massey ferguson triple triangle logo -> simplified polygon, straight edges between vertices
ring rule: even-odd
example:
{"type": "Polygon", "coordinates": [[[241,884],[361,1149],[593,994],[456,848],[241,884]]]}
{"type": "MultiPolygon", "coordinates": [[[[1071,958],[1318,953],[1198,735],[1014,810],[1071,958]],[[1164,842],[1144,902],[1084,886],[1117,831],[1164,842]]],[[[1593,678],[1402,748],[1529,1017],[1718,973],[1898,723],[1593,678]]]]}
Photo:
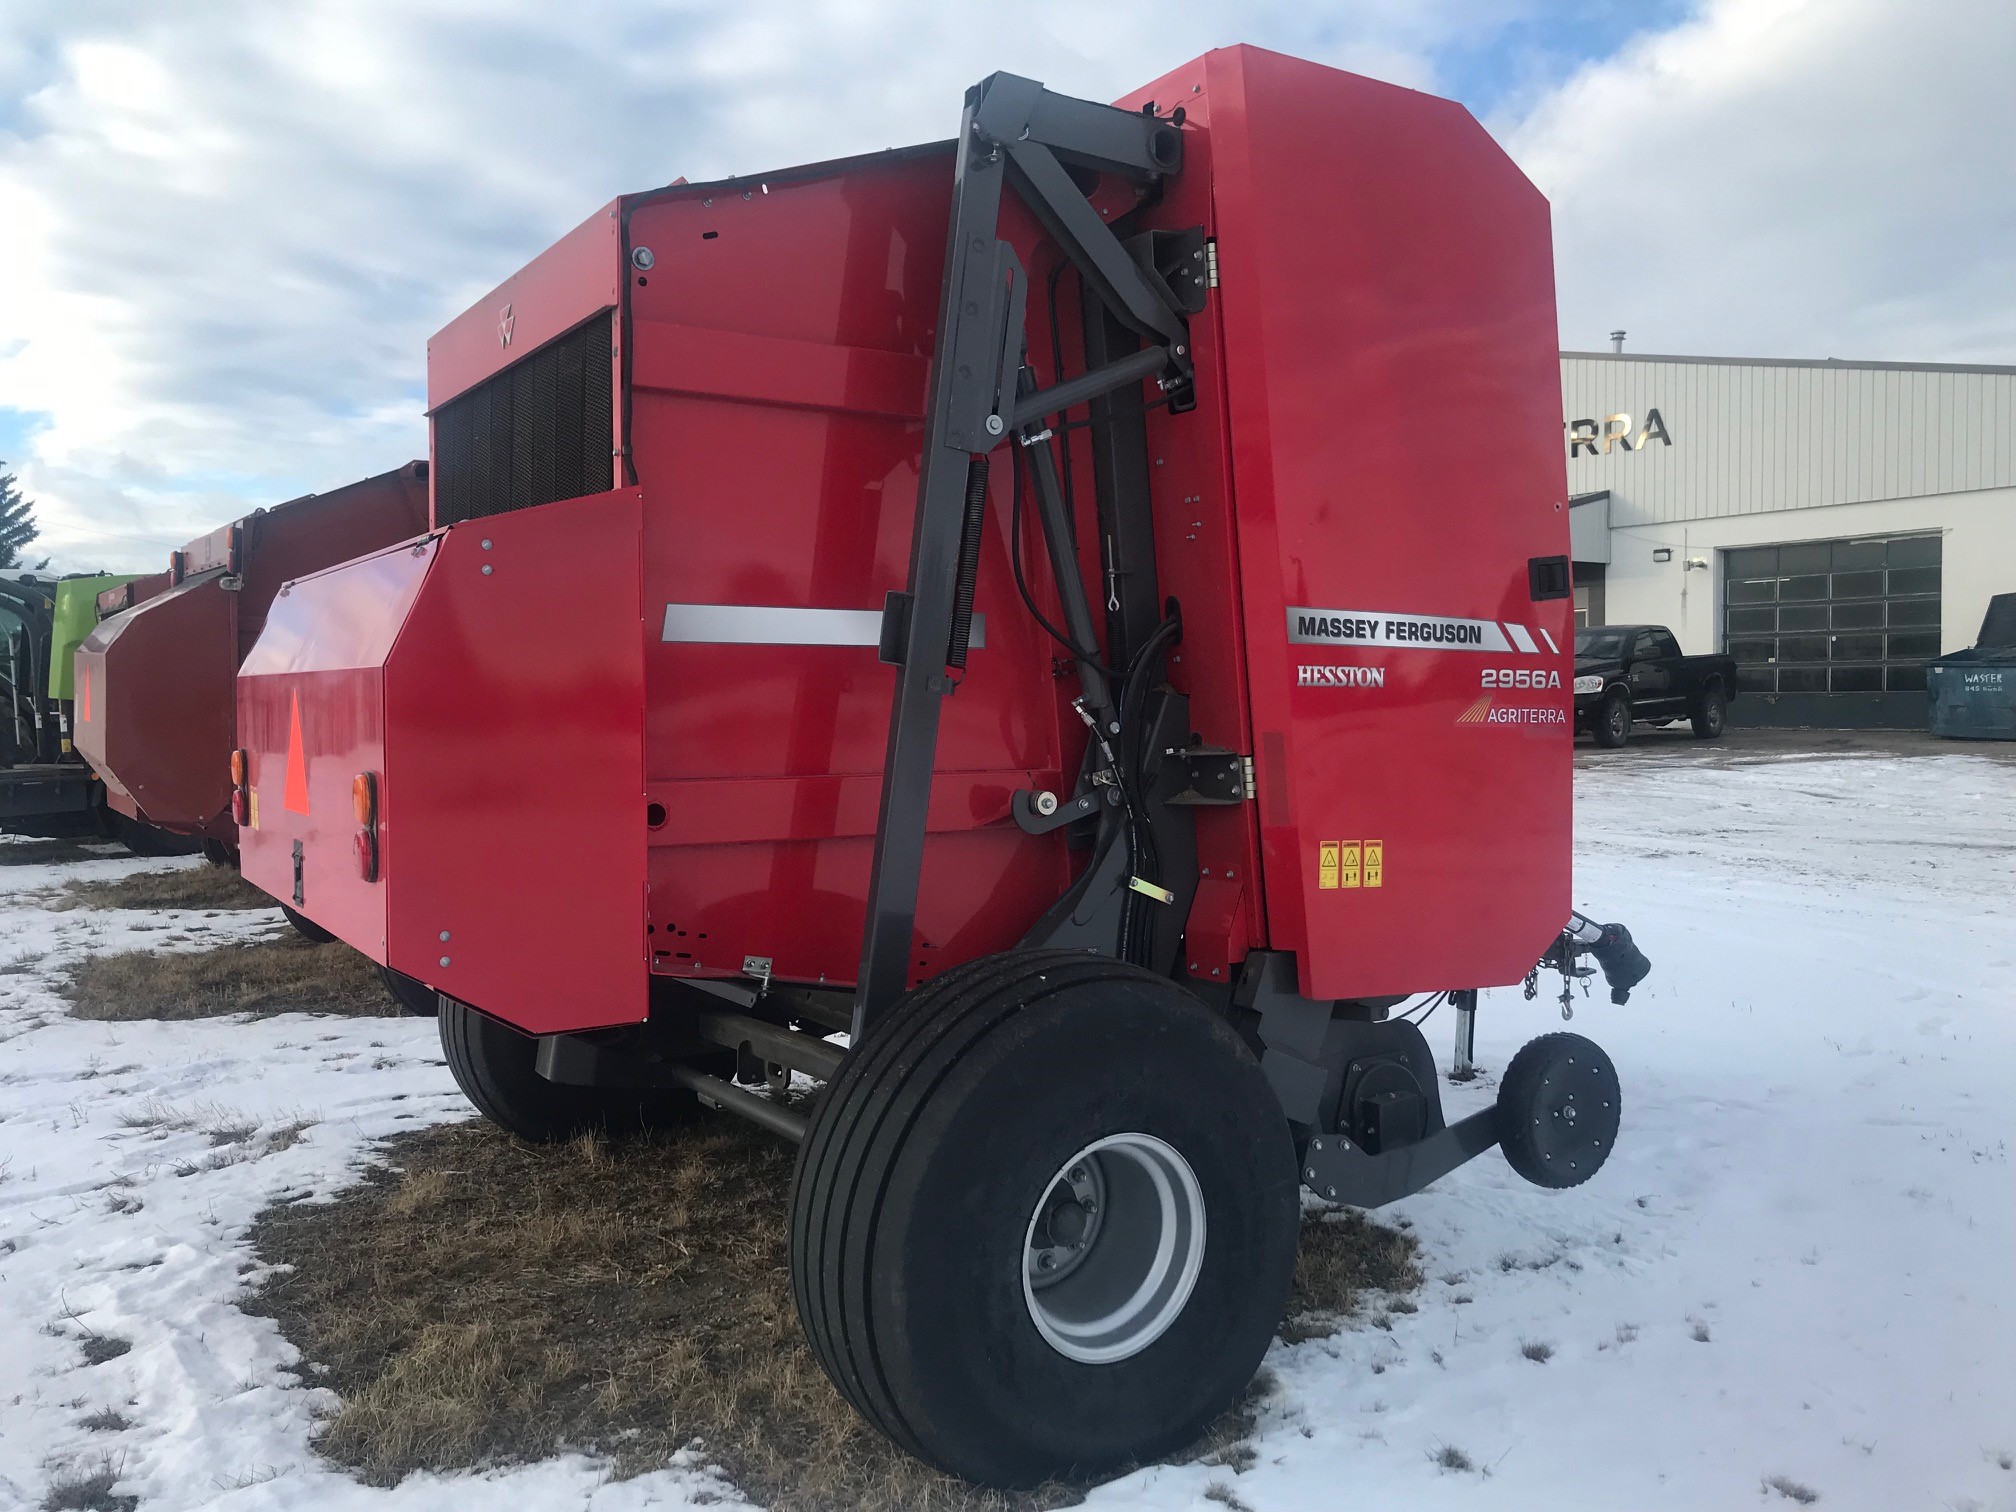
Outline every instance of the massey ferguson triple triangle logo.
{"type": "Polygon", "coordinates": [[[512,306],[507,303],[502,309],[498,327],[500,346],[508,348],[511,343],[515,322],[512,306]]]}

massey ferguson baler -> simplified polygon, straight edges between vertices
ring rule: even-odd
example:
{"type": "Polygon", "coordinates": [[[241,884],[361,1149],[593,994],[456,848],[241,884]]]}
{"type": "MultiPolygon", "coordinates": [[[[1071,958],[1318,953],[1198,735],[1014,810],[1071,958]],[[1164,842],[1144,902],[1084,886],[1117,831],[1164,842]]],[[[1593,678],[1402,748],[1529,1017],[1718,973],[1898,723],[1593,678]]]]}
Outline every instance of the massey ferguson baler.
{"type": "Polygon", "coordinates": [[[144,578],[98,600],[103,618],[76,650],[72,716],[75,745],[105,782],[108,806],[126,819],[201,841],[214,859],[225,860],[239,847],[228,761],[236,742],[234,682],[238,667],[263,631],[270,606],[285,581],[427,531],[426,464],[416,462],[394,471],[255,512],[173,551],[165,581],[144,578]]]}
{"type": "Polygon", "coordinates": [[[1602,1165],[1619,1127],[1616,1073],[1588,1039],[1543,1035],[1506,1067],[1495,1106],[1449,1123],[1418,1014],[1451,1000],[1465,1070],[1478,987],[1605,971],[1618,1001],[1647,969],[1624,931],[1570,913],[1571,614],[1548,207],[1459,106],[1244,47],[1210,54],[1108,108],[999,73],[970,90],[955,142],[616,199],[449,326],[430,344],[433,533],[290,585],[239,677],[245,873],[294,908],[438,992],[447,1062],[483,1114],[527,1139],[677,1120],[699,1099],[798,1140],[790,1262],[807,1339],[838,1390],[909,1451],[974,1480],[1017,1485],[1172,1451],[1239,1396],[1281,1319],[1298,1235],[1299,1189],[1370,1207],[1412,1192],[1495,1144],[1533,1182],[1573,1187],[1602,1165]]]}

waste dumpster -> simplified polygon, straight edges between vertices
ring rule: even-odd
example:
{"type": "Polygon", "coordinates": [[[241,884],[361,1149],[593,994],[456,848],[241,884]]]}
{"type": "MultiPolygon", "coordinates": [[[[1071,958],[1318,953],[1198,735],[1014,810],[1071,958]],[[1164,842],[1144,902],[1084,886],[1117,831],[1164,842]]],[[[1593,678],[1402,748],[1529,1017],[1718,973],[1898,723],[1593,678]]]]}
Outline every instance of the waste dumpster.
{"type": "Polygon", "coordinates": [[[1931,662],[1927,670],[1929,728],[1932,734],[1952,738],[2016,740],[2016,592],[1993,596],[1976,645],[1931,662]]]}

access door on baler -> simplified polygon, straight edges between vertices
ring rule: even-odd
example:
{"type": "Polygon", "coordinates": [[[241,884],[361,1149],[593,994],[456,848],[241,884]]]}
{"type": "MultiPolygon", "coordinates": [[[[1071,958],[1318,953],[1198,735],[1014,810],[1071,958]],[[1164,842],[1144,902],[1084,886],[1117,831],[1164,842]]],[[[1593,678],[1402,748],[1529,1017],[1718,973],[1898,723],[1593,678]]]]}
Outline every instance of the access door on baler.
{"type": "Polygon", "coordinates": [[[1460,105],[1365,79],[1317,89],[1318,70],[1269,54],[1246,50],[1211,57],[1217,258],[1264,881],[1270,943],[1296,953],[1306,996],[1365,997],[1421,991],[1425,958],[1450,988],[1517,982],[1557,935],[1570,908],[1572,621],[1549,214],[1546,202],[1460,105]]]}

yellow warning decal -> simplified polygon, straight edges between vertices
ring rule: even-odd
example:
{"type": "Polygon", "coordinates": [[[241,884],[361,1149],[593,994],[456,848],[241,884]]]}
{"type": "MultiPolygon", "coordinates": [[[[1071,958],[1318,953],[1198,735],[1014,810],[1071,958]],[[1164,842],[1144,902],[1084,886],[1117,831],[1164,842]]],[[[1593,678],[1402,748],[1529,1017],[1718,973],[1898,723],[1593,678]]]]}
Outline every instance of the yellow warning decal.
{"type": "Polygon", "coordinates": [[[1333,890],[1339,888],[1341,841],[1323,841],[1318,844],[1318,888],[1324,890],[1333,890]]]}
{"type": "Polygon", "coordinates": [[[1361,873],[1361,846],[1355,842],[1348,842],[1342,845],[1341,868],[1341,886],[1346,889],[1354,889],[1360,887],[1361,873]]]}
{"type": "Polygon", "coordinates": [[[1375,888],[1383,886],[1383,841],[1375,840],[1366,840],[1363,847],[1363,885],[1367,888],[1375,888]]]}
{"type": "Polygon", "coordinates": [[[248,797],[248,813],[249,827],[254,830],[259,829],[259,797],[258,792],[256,788],[250,790],[248,797]]]}

